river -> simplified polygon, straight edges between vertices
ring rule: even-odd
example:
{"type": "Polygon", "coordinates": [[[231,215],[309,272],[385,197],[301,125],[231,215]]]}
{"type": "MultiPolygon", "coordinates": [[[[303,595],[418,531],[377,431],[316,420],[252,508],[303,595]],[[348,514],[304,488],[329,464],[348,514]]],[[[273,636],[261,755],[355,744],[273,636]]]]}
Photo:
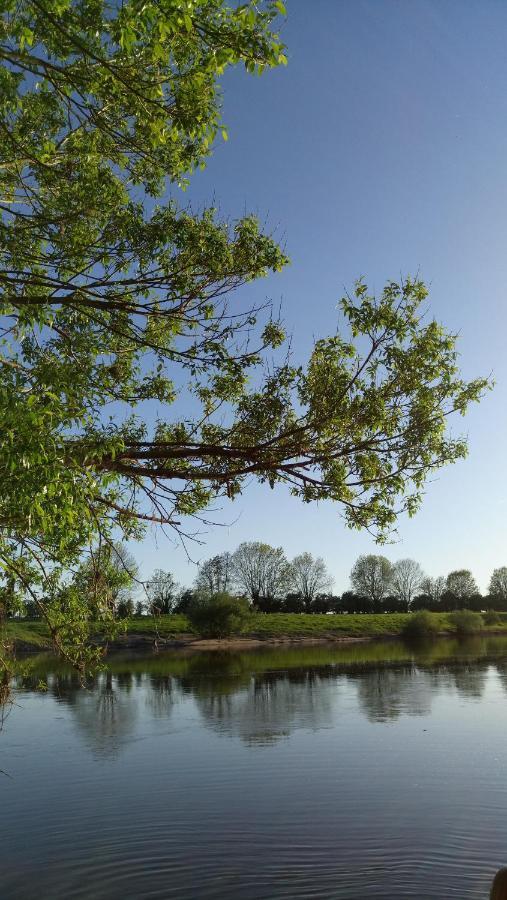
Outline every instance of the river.
{"type": "Polygon", "coordinates": [[[370,898],[434,900],[486,898],[495,869],[507,863],[507,638],[476,639],[463,643],[441,640],[417,650],[396,642],[275,649],[237,653],[164,652],[153,656],[117,656],[83,689],[75,675],[50,656],[33,657],[21,662],[0,732],[0,900],[166,900],[294,900],[350,900],[370,898]]]}

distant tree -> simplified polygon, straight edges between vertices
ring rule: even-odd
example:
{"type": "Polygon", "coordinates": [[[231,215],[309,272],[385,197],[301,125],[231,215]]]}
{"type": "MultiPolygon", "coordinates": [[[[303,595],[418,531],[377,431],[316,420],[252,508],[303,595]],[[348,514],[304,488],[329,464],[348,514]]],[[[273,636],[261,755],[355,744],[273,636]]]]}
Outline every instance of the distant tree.
{"type": "Polygon", "coordinates": [[[323,614],[334,610],[334,601],[335,599],[332,594],[323,593],[319,593],[314,598],[311,604],[309,611],[313,613],[318,613],[323,614]]]}
{"type": "Polygon", "coordinates": [[[41,619],[41,612],[39,607],[37,603],[31,600],[25,600],[23,613],[25,618],[38,620],[41,619]]]}
{"type": "Polygon", "coordinates": [[[198,592],[190,589],[185,589],[181,594],[177,601],[173,611],[180,614],[186,615],[191,605],[194,601],[198,595],[198,592]]]}
{"type": "Polygon", "coordinates": [[[383,556],[370,554],[360,556],[353,567],[350,578],[354,592],[361,596],[369,598],[372,602],[375,609],[379,609],[382,600],[388,593],[391,586],[393,568],[390,562],[383,556]]]}
{"type": "Polygon", "coordinates": [[[290,564],[289,577],[293,591],[303,596],[306,612],[310,611],[317,594],[326,592],[332,585],[333,580],[326,567],[324,561],[321,557],[315,558],[307,551],[295,557],[290,564]]]}
{"type": "Polygon", "coordinates": [[[135,612],[135,608],[134,601],[129,597],[119,600],[116,609],[116,616],[120,619],[124,619],[133,617],[135,612]]]}
{"type": "Polygon", "coordinates": [[[394,565],[392,569],[391,587],[395,595],[401,602],[403,609],[407,612],[421,585],[424,575],[419,563],[412,559],[406,558],[397,561],[394,565]]]}
{"type": "Polygon", "coordinates": [[[21,593],[16,579],[12,573],[7,573],[0,585],[0,626],[5,618],[10,618],[20,614],[24,610],[24,605],[21,593]]]}
{"type": "Polygon", "coordinates": [[[282,612],[284,609],[284,600],[280,597],[259,597],[255,602],[255,609],[260,612],[265,613],[273,613],[282,612]]]}
{"type": "Polygon", "coordinates": [[[465,601],[459,598],[453,591],[445,590],[442,594],[440,601],[439,608],[442,612],[450,612],[461,608],[465,605],[465,601]]]}
{"type": "MultiPolygon", "coordinates": [[[[76,570],[68,589],[62,589],[62,599],[71,590],[74,595],[84,599],[97,617],[117,614],[120,605],[130,600],[132,587],[138,575],[138,568],[134,558],[123,543],[107,543],[92,549],[76,570]]],[[[62,608],[66,607],[64,602],[62,608]]]]}
{"type": "Polygon", "coordinates": [[[305,604],[302,595],[296,592],[288,592],[283,602],[283,611],[290,613],[303,613],[305,610],[305,604]]]}
{"type": "Polygon", "coordinates": [[[145,606],[143,602],[142,601],[138,601],[135,605],[135,610],[134,614],[136,617],[140,617],[144,615],[145,611],[145,606]]]}
{"type": "Polygon", "coordinates": [[[372,613],[374,605],[372,599],[363,595],[358,594],[352,591],[347,591],[342,594],[341,599],[341,603],[342,611],[349,614],[368,613],[372,613]]]}
{"type": "Polygon", "coordinates": [[[407,612],[407,606],[405,601],[398,596],[393,594],[390,594],[382,600],[382,612],[387,613],[394,613],[407,612]]]}
{"type": "Polygon", "coordinates": [[[152,615],[166,615],[172,613],[177,602],[179,591],[179,586],[173,577],[171,573],[160,569],[157,569],[145,586],[149,604],[149,610],[152,615]]]}
{"type": "Polygon", "coordinates": [[[438,608],[443,594],[446,589],[446,579],[442,576],[435,578],[427,577],[423,578],[420,587],[423,594],[427,596],[430,600],[432,608],[438,608]]]}
{"type": "Polygon", "coordinates": [[[227,592],[231,586],[232,582],[232,558],[230,553],[226,552],[209,559],[200,564],[197,576],[195,580],[195,585],[197,590],[202,590],[213,594],[227,592]]]}
{"type": "Polygon", "coordinates": [[[497,598],[504,603],[507,601],[507,567],[501,567],[494,570],[490,579],[489,592],[492,598],[497,598]]]}
{"type": "Polygon", "coordinates": [[[467,605],[467,602],[472,595],[479,593],[477,585],[470,570],[463,569],[453,571],[447,576],[446,583],[446,590],[457,598],[460,605],[467,605]]]}
{"type": "Polygon", "coordinates": [[[428,611],[436,611],[437,606],[434,603],[432,598],[428,593],[423,593],[417,595],[412,602],[411,607],[411,611],[415,612],[423,610],[428,611]]]}
{"type": "Polygon", "coordinates": [[[275,598],[282,597],[286,592],[290,577],[290,567],[282,548],[275,548],[265,543],[255,541],[242,543],[232,555],[232,571],[235,585],[255,603],[262,597],[267,598],[275,598]]]}
{"type": "Polygon", "coordinates": [[[473,593],[467,600],[466,605],[468,609],[480,612],[485,608],[486,604],[485,598],[479,593],[473,593]]]}

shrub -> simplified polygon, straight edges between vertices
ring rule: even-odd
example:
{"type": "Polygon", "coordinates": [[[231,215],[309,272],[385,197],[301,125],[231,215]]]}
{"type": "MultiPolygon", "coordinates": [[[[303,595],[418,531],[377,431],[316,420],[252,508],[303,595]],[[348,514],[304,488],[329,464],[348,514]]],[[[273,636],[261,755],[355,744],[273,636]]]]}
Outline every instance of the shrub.
{"type": "Polygon", "coordinates": [[[448,619],[451,625],[458,635],[469,635],[475,633],[481,629],[483,622],[481,615],[479,613],[468,610],[457,610],[449,614],[448,619]]]}
{"type": "Polygon", "coordinates": [[[203,637],[216,638],[222,638],[242,631],[250,618],[250,608],[247,599],[232,596],[226,593],[220,593],[211,595],[196,595],[189,604],[186,614],[193,628],[203,637]]]}
{"type": "Polygon", "coordinates": [[[486,611],[483,618],[485,624],[489,626],[499,624],[501,621],[500,615],[494,610],[491,609],[486,611]]]}
{"type": "Polygon", "coordinates": [[[412,639],[424,639],[437,636],[438,630],[438,623],[428,610],[421,610],[411,614],[403,629],[402,633],[405,638],[412,639]]]}

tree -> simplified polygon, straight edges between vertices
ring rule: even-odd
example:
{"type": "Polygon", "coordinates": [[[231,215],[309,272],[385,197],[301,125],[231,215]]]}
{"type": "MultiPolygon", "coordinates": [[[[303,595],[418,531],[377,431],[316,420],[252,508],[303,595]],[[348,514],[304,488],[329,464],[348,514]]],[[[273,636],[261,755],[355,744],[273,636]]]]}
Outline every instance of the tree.
{"type": "Polygon", "coordinates": [[[283,611],[289,613],[303,613],[305,610],[305,606],[303,598],[300,593],[290,592],[287,593],[283,602],[283,611]]]}
{"type": "Polygon", "coordinates": [[[455,570],[448,575],[446,581],[446,588],[448,592],[456,597],[459,602],[464,603],[475,594],[479,593],[476,583],[470,571],[464,569],[462,570],[455,570]]]}
{"type": "Polygon", "coordinates": [[[293,592],[302,595],[306,611],[309,612],[317,594],[326,592],[331,588],[333,580],[326,568],[324,561],[321,557],[315,558],[307,551],[295,557],[290,564],[289,576],[293,592]]]}
{"type": "Polygon", "coordinates": [[[427,577],[423,579],[420,586],[422,593],[430,599],[432,607],[438,607],[441,601],[442,596],[446,588],[446,579],[442,576],[435,578],[427,577]]]}
{"type": "Polygon", "coordinates": [[[152,615],[166,615],[173,612],[178,600],[179,592],[179,586],[173,577],[171,573],[157,569],[145,586],[149,605],[149,610],[152,615]]]}
{"type": "Polygon", "coordinates": [[[343,611],[349,614],[366,613],[371,613],[373,610],[373,601],[368,597],[359,595],[351,591],[347,591],[342,594],[341,601],[341,607],[343,611]]]}
{"type": "Polygon", "coordinates": [[[138,574],[138,567],[132,554],[120,543],[102,545],[92,550],[81,563],[74,574],[70,587],[79,598],[80,596],[92,612],[93,617],[99,619],[110,616],[115,616],[119,611],[122,618],[127,616],[131,607],[131,591],[138,574]]]}
{"type": "Polygon", "coordinates": [[[423,581],[423,572],[419,564],[412,559],[406,558],[396,562],[393,567],[391,585],[395,595],[402,603],[405,611],[408,611],[413,600],[423,581]]]}
{"type": "Polygon", "coordinates": [[[200,565],[195,583],[197,591],[204,591],[212,594],[227,593],[231,585],[232,577],[232,565],[231,554],[227,552],[215,556],[205,561],[200,565]]]}
{"type": "Polygon", "coordinates": [[[133,599],[129,597],[121,600],[119,602],[116,609],[116,614],[119,619],[124,619],[133,617],[136,609],[133,599]]]}
{"type": "Polygon", "coordinates": [[[388,594],[392,581],[393,567],[387,558],[374,554],[360,556],[353,567],[350,578],[352,587],[355,592],[371,600],[375,608],[379,607],[383,598],[388,594]]]}
{"type": "Polygon", "coordinates": [[[232,555],[232,570],[234,581],[239,588],[255,603],[261,598],[277,598],[283,596],[288,585],[290,572],[289,565],[282,548],[274,548],[264,542],[243,542],[232,555]]]}
{"type": "Polygon", "coordinates": [[[490,579],[489,592],[491,596],[504,602],[507,601],[507,567],[501,567],[494,570],[490,579]]]}
{"type": "Polygon", "coordinates": [[[60,628],[72,642],[72,619],[79,615],[77,594],[67,621],[53,619],[45,599],[48,575],[77,564],[85,548],[116,537],[138,538],[147,523],[166,524],[180,531],[183,516],[202,516],[216,497],[234,498],[253,477],[272,486],[282,482],[305,501],[329,498],[340,503],[348,524],[386,533],[400,511],[416,511],[427,472],[465,456],[466,444],[448,437],[443,426],[452,412],[463,413],[485,390],[486,380],[463,381],[457,372],[455,339],[434,321],[424,322],[419,311],[427,290],[418,279],[388,284],[376,300],[361,281],[341,305],[351,332],[318,341],[306,366],[295,366],[285,358],[262,377],[263,353],[284,341],[280,322],[260,310],[229,307],[234,289],[285,266],[286,255],[251,215],[228,225],[210,208],[197,215],[178,207],[175,192],[210,153],[221,121],[217,80],[229,66],[243,63],[250,72],[285,63],[284,49],[272,27],[280,2],[233,4],[212,0],[82,3],[75,0],[28,0],[16,5],[8,0],[2,15],[0,101],[0,246],[0,403],[2,422],[0,465],[0,562],[24,585],[55,634],[60,628]],[[179,392],[191,396],[199,407],[191,418],[170,409],[179,392]],[[169,199],[161,201],[167,186],[173,186],[169,199]]]}

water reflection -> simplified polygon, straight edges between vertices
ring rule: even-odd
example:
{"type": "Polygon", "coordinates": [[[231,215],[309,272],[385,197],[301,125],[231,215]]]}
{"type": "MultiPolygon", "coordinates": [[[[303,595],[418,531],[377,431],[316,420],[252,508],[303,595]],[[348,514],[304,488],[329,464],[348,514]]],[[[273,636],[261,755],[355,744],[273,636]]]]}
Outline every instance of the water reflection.
{"type": "Polygon", "coordinates": [[[315,730],[332,722],[333,698],[336,692],[336,673],[330,668],[321,670],[297,670],[286,672],[272,672],[250,676],[248,686],[221,694],[215,691],[203,696],[197,695],[197,706],[205,722],[212,728],[218,731],[236,735],[248,744],[269,744],[289,735],[293,730],[300,727],[315,730]]]}
{"type": "Polygon", "coordinates": [[[356,679],[359,707],[370,722],[383,722],[396,719],[402,714],[413,716],[428,715],[431,709],[431,701],[436,689],[429,673],[419,670],[413,666],[404,666],[392,669],[386,668],[366,672],[356,679]]]}
{"type": "Polygon", "coordinates": [[[493,665],[507,693],[507,638],[482,639],[464,642],[442,641],[411,647],[397,642],[347,647],[289,648],[246,653],[162,654],[148,657],[112,658],[105,669],[83,687],[78,676],[47,656],[31,660],[30,671],[24,671],[15,681],[16,690],[35,693],[44,677],[48,694],[71,711],[75,724],[89,747],[98,755],[114,755],[126,742],[138,724],[142,708],[155,720],[168,720],[176,703],[191,701],[206,727],[220,734],[233,735],[248,745],[276,743],[298,729],[315,730],[328,727],[341,715],[341,696],[355,692],[354,703],[370,723],[392,722],[403,716],[428,716],[436,696],[454,690],[463,698],[479,701],[485,690],[489,668],[493,665]]]}
{"type": "Polygon", "coordinates": [[[251,653],[168,653],[147,657],[114,657],[84,688],[75,674],[50,657],[25,660],[15,679],[13,695],[16,702],[0,736],[1,765],[12,777],[0,779],[0,827],[6,838],[0,847],[0,900],[36,900],[39,896],[83,900],[145,900],[156,897],[172,900],[358,900],[370,896],[392,900],[486,899],[493,872],[507,859],[504,823],[507,812],[507,715],[507,639],[481,639],[459,644],[450,640],[413,648],[399,643],[259,650],[251,653]]]}

